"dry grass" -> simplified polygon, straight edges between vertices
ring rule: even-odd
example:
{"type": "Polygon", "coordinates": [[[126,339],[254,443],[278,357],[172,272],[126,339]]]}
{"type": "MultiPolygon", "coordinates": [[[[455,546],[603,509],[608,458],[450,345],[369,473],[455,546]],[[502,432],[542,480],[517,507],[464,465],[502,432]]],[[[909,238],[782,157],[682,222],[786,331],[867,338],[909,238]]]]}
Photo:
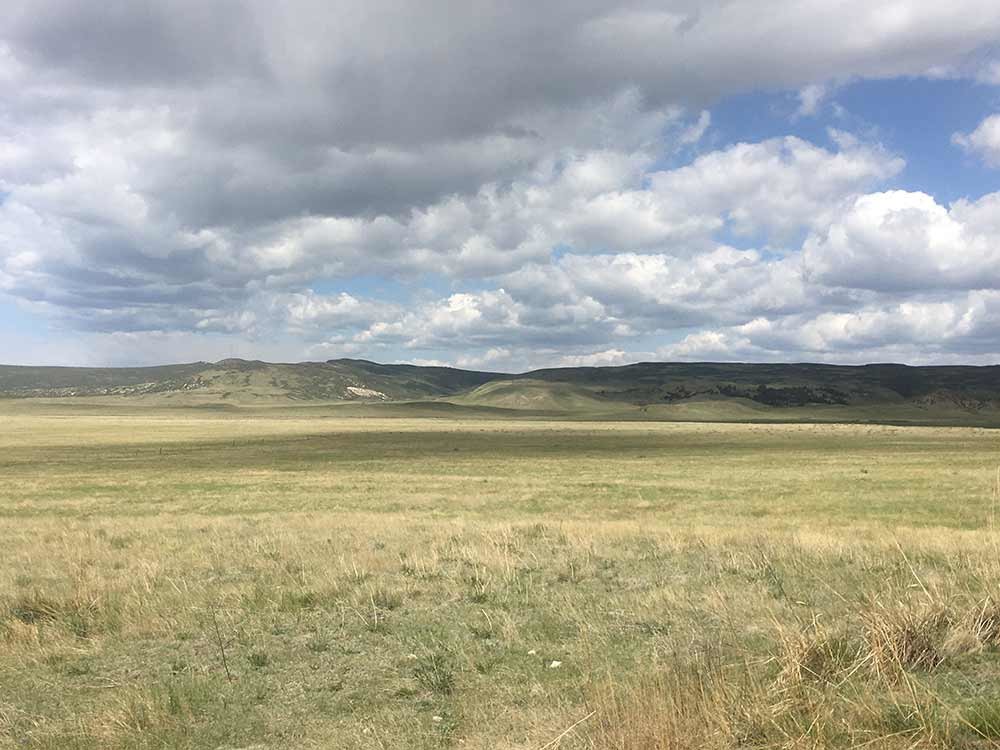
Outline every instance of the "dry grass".
{"type": "Polygon", "coordinates": [[[213,440],[197,442],[199,421],[183,417],[161,459],[159,421],[130,417],[130,437],[96,417],[56,420],[50,415],[7,442],[1,468],[11,481],[0,493],[0,746],[49,748],[274,747],[650,748],[992,747],[1000,735],[1000,608],[995,587],[1000,567],[989,519],[996,440],[991,432],[886,428],[516,424],[326,421],[321,435],[279,418],[212,422],[213,440]],[[959,492],[968,499],[960,512],[949,504],[959,492]]]}

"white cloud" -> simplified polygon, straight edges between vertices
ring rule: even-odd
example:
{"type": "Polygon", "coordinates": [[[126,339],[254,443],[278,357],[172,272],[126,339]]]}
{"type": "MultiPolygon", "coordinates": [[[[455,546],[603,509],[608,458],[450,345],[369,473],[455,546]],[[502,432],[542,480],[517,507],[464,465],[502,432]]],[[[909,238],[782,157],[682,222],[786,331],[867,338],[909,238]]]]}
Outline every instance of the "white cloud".
{"type": "Polygon", "coordinates": [[[994,167],[1000,167],[1000,114],[995,114],[985,118],[970,134],[956,133],[951,137],[953,142],[968,152],[977,155],[988,165],[994,167]]]}
{"type": "Polygon", "coordinates": [[[700,156],[689,165],[672,170],[647,171],[653,157],[644,150],[628,153],[610,150],[568,151],[505,187],[490,183],[470,197],[454,196],[400,218],[305,218],[279,225],[231,262],[246,274],[275,279],[349,274],[362,263],[372,272],[404,276],[432,271],[461,278],[501,274],[529,263],[545,262],[556,245],[570,246],[582,252],[664,251],[683,256],[711,246],[713,234],[728,226],[743,235],[761,230],[787,234],[824,222],[838,202],[898,173],[904,162],[879,148],[844,137],[842,149],[832,152],[791,136],[757,143],[742,143],[700,156]]]}
{"type": "Polygon", "coordinates": [[[757,143],[741,143],[701,156],[688,166],[651,175],[652,193],[684,216],[700,216],[703,225],[725,219],[737,233],[746,234],[764,230],[784,234],[792,233],[799,229],[823,224],[840,201],[874,183],[892,177],[904,167],[904,161],[875,146],[855,144],[833,153],[796,137],[784,137],[757,143]]]}
{"type": "Polygon", "coordinates": [[[515,360],[516,354],[508,347],[492,347],[484,352],[472,355],[460,355],[454,360],[454,365],[460,368],[480,370],[489,370],[498,369],[502,371],[517,369],[517,364],[515,360]]]}
{"type": "Polygon", "coordinates": [[[552,265],[527,267],[504,278],[508,291],[534,308],[547,309],[571,301],[596,303],[605,317],[603,321],[620,332],[634,329],[647,332],[679,328],[716,321],[738,321],[756,313],[784,314],[815,304],[829,303],[821,292],[805,289],[797,258],[766,260],[757,251],[721,246],[689,258],[629,253],[594,256],[567,255],[552,265]]]}
{"type": "Polygon", "coordinates": [[[827,97],[829,93],[828,87],[825,84],[813,83],[799,89],[797,96],[799,104],[795,114],[799,117],[811,117],[817,115],[821,105],[827,97]]]}
{"type": "Polygon", "coordinates": [[[989,290],[958,295],[948,300],[916,300],[878,306],[867,306],[854,311],[841,313],[825,312],[776,319],[758,318],[738,326],[692,333],[676,344],[661,349],[659,355],[668,358],[690,359],[823,361],[851,363],[898,361],[919,364],[963,361],[968,362],[993,363],[1000,359],[1000,338],[995,334],[1000,320],[1000,292],[989,290]]]}
{"type": "Polygon", "coordinates": [[[700,141],[710,126],[711,122],[711,113],[707,110],[702,110],[699,115],[698,119],[684,130],[679,137],[679,143],[687,145],[691,145],[700,141]]]}
{"type": "Polygon", "coordinates": [[[1000,240],[995,212],[1000,196],[992,193],[976,202],[960,201],[950,209],[940,205],[929,195],[917,192],[889,191],[859,196],[833,219],[829,226],[810,236],[804,245],[803,262],[810,279],[821,284],[887,292],[928,289],[970,289],[1000,286],[1000,240]]]}
{"type": "Polygon", "coordinates": [[[394,315],[399,310],[396,305],[375,300],[365,300],[344,292],[332,295],[323,295],[310,290],[304,292],[270,295],[266,302],[270,314],[285,322],[289,330],[299,333],[309,333],[319,331],[327,333],[334,330],[346,330],[366,327],[379,318],[394,315]]]}
{"type": "Polygon", "coordinates": [[[406,313],[393,320],[376,322],[355,337],[355,342],[381,344],[389,342],[399,342],[416,349],[446,346],[451,342],[466,341],[474,346],[518,335],[522,328],[520,317],[523,308],[503,289],[475,293],[458,293],[406,313]]]}
{"type": "Polygon", "coordinates": [[[595,367],[624,365],[635,361],[634,356],[621,349],[607,349],[607,350],[575,355],[567,355],[560,358],[559,367],[595,367]]]}
{"type": "MultiPolygon", "coordinates": [[[[902,171],[902,158],[848,133],[833,131],[829,148],[794,137],[723,145],[677,167],[681,157],[719,142],[710,108],[724,95],[765,90],[797,92],[800,117],[820,113],[836,81],[909,75],[991,78],[997,65],[982,54],[1000,35],[1000,6],[991,0],[957,0],[957,4],[841,2],[697,3],[679,2],[546,3],[527,16],[513,4],[335,0],[331,4],[170,0],[104,4],[78,0],[11,0],[0,24],[0,292],[90,340],[131,345],[145,333],[167,343],[147,355],[160,360],[182,344],[201,352],[242,338],[248,351],[375,352],[502,363],[571,361],[636,355],[663,333],[701,325],[688,347],[752,335],[738,328],[762,318],[775,326],[879,309],[898,312],[932,291],[941,305],[996,282],[1000,194],[943,206],[922,193],[874,193],[902,171]],[[352,292],[351,278],[389,277],[414,292],[412,301],[368,299],[352,292]],[[413,291],[424,284],[450,293],[413,291]]],[[[1000,164],[1000,127],[993,116],[954,141],[992,164],[1000,164]]],[[[948,328],[957,346],[986,329],[948,328]]],[[[819,340],[838,345],[832,317],[819,340]]]]}

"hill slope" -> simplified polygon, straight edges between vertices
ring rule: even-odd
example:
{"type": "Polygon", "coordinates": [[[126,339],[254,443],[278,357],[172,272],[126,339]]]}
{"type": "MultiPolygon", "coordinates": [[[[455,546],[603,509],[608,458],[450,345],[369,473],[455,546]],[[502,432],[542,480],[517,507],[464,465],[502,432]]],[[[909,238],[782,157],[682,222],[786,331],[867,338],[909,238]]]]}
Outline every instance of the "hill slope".
{"type": "Polygon", "coordinates": [[[527,378],[491,381],[468,392],[447,398],[448,402],[470,406],[484,406],[509,409],[524,409],[542,411],[585,411],[606,410],[615,404],[599,397],[586,388],[568,382],[549,382],[527,378]]]}
{"type": "Polygon", "coordinates": [[[494,373],[470,372],[451,368],[404,365],[383,365],[362,360],[340,360],[284,364],[228,358],[219,362],[139,368],[89,368],[0,366],[0,397],[130,396],[148,398],[154,396],[160,401],[202,402],[219,400],[248,403],[274,400],[341,401],[390,401],[427,399],[471,389],[500,376],[494,373]]]}
{"type": "Polygon", "coordinates": [[[959,423],[969,417],[1000,421],[1000,366],[980,367],[953,366],[921,367],[887,364],[848,366],[805,364],[678,363],[641,363],[618,367],[557,368],[517,374],[468,371],[453,368],[391,365],[352,359],[286,364],[231,359],[213,363],[195,363],[143,368],[73,368],[0,366],[0,397],[128,397],[131,401],[169,404],[331,402],[414,402],[447,401],[456,405],[534,411],[647,413],[669,415],[697,414],[745,416],[806,409],[823,414],[893,414],[908,419],[935,414],[959,423]]]}
{"type": "Polygon", "coordinates": [[[947,404],[971,409],[986,408],[1000,401],[1000,367],[944,366],[915,367],[892,364],[853,366],[813,364],[679,363],[639,363],[620,367],[563,368],[536,371],[523,376],[552,382],[571,382],[591,388],[600,396],[639,404],[672,403],[697,398],[742,398],[768,406],[845,405],[912,402],[926,405],[947,404]]]}

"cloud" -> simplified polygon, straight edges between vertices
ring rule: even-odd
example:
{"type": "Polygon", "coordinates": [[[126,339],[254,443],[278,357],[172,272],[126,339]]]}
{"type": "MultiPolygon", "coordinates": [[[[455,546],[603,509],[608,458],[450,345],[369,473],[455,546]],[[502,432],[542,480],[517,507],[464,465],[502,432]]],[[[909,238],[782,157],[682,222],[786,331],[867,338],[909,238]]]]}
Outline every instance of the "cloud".
{"type": "Polygon", "coordinates": [[[597,301],[584,298],[574,299],[541,308],[528,305],[501,288],[474,293],[457,293],[421,306],[389,321],[377,321],[354,338],[356,342],[374,346],[399,344],[411,349],[430,349],[473,350],[481,348],[501,348],[514,341],[524,346],[574,346],[602,340],[613,332],[614,324],[597,301]]]}
{"type": "Polygon", "coordinates": [[[943,207],[924,193],[892,191],[858,195],[842,202],[838,211],[806,238],[802,251],[778,255],[720,245],[692,254],[639,253],[565,254],[549,262],[530,263],[501,277],[503,288],[471,294],[454,294],[373,324],[355,339],[369,346],[394,342],[420,349],[455,352],[463,364],[486,363],[485,355],[467,353],[486,347],[507,364],[522,362],[532,365],[583,362],[595,352],[618,351],[637,358],[656,337],[688,331],[675,345],[659,348],[654,356],[693,359],[780,359],[790,357],[823,360],[899,359],[916,362],[963,355],[987,362],[990,353],[1000,351],[1000,276],[990,271],[999,267],[1000,193],[943,207]],[[551,355],[563,348],[563,359],[551,355]]]}
{"type": "Polygon", "coordinates": [[[759,252],[722,246],[689,258],[629,253],[594,256],[567,255],[554,264],[529,266],[505,277],[505,287],[518,299],[536,308],[545,309],[568,301],[597,303],[607,322],[616,326],[619,335],[632,329],[648,332],[668,330],[715,322],[744,320],[748,314],[785,313],[800,309],[807,304],[832,303],[806,290],[796,259],[765,260],[759,252]]]}
{"type": "Polygon", "coordinates": [[[700,141],[711,124],[711,113],[707,110],[702,110],[699,115],[698,119],[684,130],[680,135],[679,142],[685,145],[691,145],[700,141]]]}
{"type": "Polygon", "coordinates": [[[321,328],[325,330],[339,330],[366,325],[376,318],[394,313],[398,310],[397,306],[372,300],[363,300],[345,292],[335,295],[320,295],[310,290],[303,293],[294,293],[274,296],[267,302],[272,310],[282,313],[293,329],[321,328]]]}
{"type": "Polygon", "coordinates": [[[952,142],[961,147],[966,151],[979,157],[988,165],[992,167],[1000,167],[1000,114],[995,114],[985,118],[970,134],[956,133],[952,136],[952,142]]]}
{"type": "Polygon", "coordinates": [[[854,363],[895,361],[919,364],[954,362],[990,364],[1000,358],[1000,341],[995,332],[1000,319],[1000,291],[990,290],[962,294],[948,300],[914,300],[879,306],[867,306],[855,311],[838,313],[832,312],[792,316],[778,320],[758,318],[736,327],[702,331],[688,335],[678,343],[661,349],[659,353],[662,357],[684,359],[820,361],[854,363]]]}
{"type": "MultiPolygon", "coordinates": [[[[825,309],[834,314],[935,289],[957,294],[994,281],[986,268],[995,267],[996,198],[938,206],[932,198],[876,193],[904,169],[904,160],[873,142],[837,134],[830,146],[790,137],[724,144],[712,122],[712,106],[725,95],[766,90],[798,91],[802,116],[819,111],[828,81],[913,75],[988,76],[990,47],[1000,33],[1000,6],[987,0],[961,0],[946,7],[906,0],[888,7],[859,0],[747,3],[556,0],[525,14],[516,4],[333,0],[95,3],[84,0],[9,0],[0,23],[0,293],[64,330],[85,332],[89,340],[132,346],[144,333],[200,351],[237,338],[274,351],[405,351],[431,360],[467,348],[467,356],[523,361],[528,345],[545,361],[650,350],[649,337],[698,325],[726,331],[761,316],[776,321],[825,309]],[[350,282],[391,277],[409,290],[398,299],[367,299],[350,282]]],[[[991,162],[990,119],[955,141],[991,162]]]]}
{"type": "MultiPolygon", "coordinates": [[[[301,287],[318,278],[350,278],[357,270],[406,279],[433,272],[461,279],[507,274],[528,264],[546,263],[555,247],[570,246],[581,252],[660,252],[684,257],[713,247],[713,235],[727,228],[741,235],[765,230],[783,236],[823,222],[839,201],[897,173],[903,162],[875,146],[850,141],[840,151],[830,151],[793,137],[738,145],[701,155],[689,165],[671,170],[649,170],[653,160],[644,136],[636,135],[632,151],[601,149],[562,152],[507,185],[488,183],[471,196],[453,196],[401,216],[311,216],[289,218],[258,227],[222,226],[192,231],[171,215],[161,214],[134,186],[141,176],[128,160],[128,152],[172,148],[173,138],[160,119],[136,115],[122,123],[109,115],[104,129],[91,131],[73,154],[73,169],[36,184],[16,186],[0,208],[0,287],[11,295],[43,305],[82,325],[100,330],[229,326],[241,319],[231,313],[264,289],[301,293],[301,287]],[[93,158],[105,149],[113,151],[109,158],[93,158]]],[[[605,111],[616,119],[632,103],[610,102],[605,111]]],[[[670,115],[655,118],[660,127],[676,122],[670,115]]]]}
{"type": "Polygon", "coordinates": [[[595,367],[624,365],[635,361],[634,356],[621,349],[608,349],[606,350],[577,355],[567,355],[562,357],[559,362],[560,367],[595,367]]]}
{"type": "Polygon", "coordinates": [[[990,194],[975,202],[959,201],[949,209],[939,204],[930,196],[921,192],[890,191],[859,196],[821,231],[811,235],[804,244],[803,262],[810,279],[823,284],[884,292],[935,289],[973,289],[997,287],[1000,283],[1000,238],[996,209],[1000,202],[1000,194],[990,194]]]}
{"type": "Polygon", "coordinates": [[[991,85],[1000,85],[1000,61],[992,60],[986,62],[977,72],[976,79],[981,82],[991,85]]]}
{"type": "Polygon", "coordinates": [[[722,246],[689,258],[631,253],[591,256],[568,253],[553,263],[532,264],[502,277],[502,287],[473,293],[458,293],[385,312],[350,340],[369,351],[390,350],[395,346],[417,351],[449,352],[460,366],[511,367],[516,362],[531,366],[613,361],[601,352],[616,352],[614,362],[638,353],[650,335],[708,325],[738,325],[760,314],[781,317],[825,308],[850,309],[857,302],[849,293],[807,287],[797,259],[766,259],[759,253],[722,246]]]}
{"type": "Polygon", "coordinates": [[[797,95],[799,101],[799,105],[796,111],[796,116],[801,117],[810,117],[814,116],[818,113],[820,106],[827,97],[829,92],[827,85],[814,83],[800,88],[797,95]]]}
{"type": "Polygon", "coordinates": [[[839,200],[898,173],[905,162],[878,147],[852,143],[832,152],[792,136],[757,143],[741,143],[700,156],[690,166],[651,175],[652,192],[677,211],[678,216],[697,216],[703,223],[724,220],[738,235],[766,231],[787,234],[804,227],[823,224],[839,200]]]}

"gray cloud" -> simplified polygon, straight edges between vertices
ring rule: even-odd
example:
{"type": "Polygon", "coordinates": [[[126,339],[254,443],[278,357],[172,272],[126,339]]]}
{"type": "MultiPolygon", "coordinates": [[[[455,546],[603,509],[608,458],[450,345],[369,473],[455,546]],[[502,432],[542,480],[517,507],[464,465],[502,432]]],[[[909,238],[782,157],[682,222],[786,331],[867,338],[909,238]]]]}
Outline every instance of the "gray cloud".
{"type": "Polygon", "coordinates": [[[204,3],[188,0],[178,0],[168,3],[145,0],[110,0],[97,6],[91,3],[69,0],[13,2],[7,6],[4,36],[26,63],[104,86],[183,86],[208,83],[222,76],[266,75],[266,61],[262,54],[258,24],[243,3],[233,0],[204,3]]]}
{"type": "MultiPolygon", "coordinates": [[[[173,0],[10,0],[0,25],[0,293],[68,327],[124,343],[138,330],[179,342],[189,335],[288,336],[306,346],[403,348],[436,352],[482,349],[471,357],[513,362],[529,344],[551,361],[611,361],[656,333],[706,325],[726,336],[759,317],[774,322],[909,304],[912,296],[995,286],[993,277],[970,269],[997,266],[995,196],[945,207],[912,193],[872,193],[900,172],[904,161],[877,145],[834,132],[832,147],[787,137],[698,151],[711,129],[710,105],[726,94],[763,89],[821,92],[855,76],[966,75],[989,80],[997,62],[979,54],[1000,35],[1000,6],[986,0],[962,0],[944,7],[904,1],[890,12],[876,2],[769,1],[761,3],[558,0],[534,6],[507,2],[294,1],[289,3],[173,0]],[[375,275],[418,285],[429,276],[455,293],[385,300],[311,292],[317,282],[375,275]],[[731,244],[745,238],[763,246],[744,250],[719,243],[720,233],[731,244]]],[[[990,159],[987,121],[955,142],[990,159]]]]}

